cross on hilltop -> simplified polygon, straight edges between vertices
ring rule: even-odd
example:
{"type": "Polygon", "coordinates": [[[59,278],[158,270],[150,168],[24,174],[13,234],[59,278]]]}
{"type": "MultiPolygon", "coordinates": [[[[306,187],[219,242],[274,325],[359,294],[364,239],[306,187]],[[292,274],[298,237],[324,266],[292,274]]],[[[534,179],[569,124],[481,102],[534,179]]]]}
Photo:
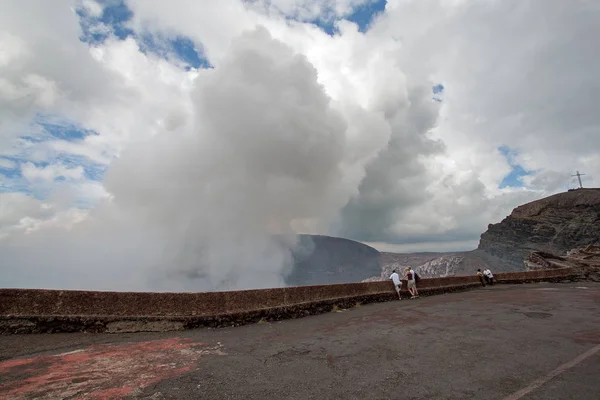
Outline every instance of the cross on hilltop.
{"type": "Polygon", "coordinates": [[[575,175],[570,175],[573,177],[577,176],[576,177],[578,178],[579,186],[580,189],[583,188],[581,179],[581,175],[582,176],[586,174],[580,174],[577,170],[575,175]]]}

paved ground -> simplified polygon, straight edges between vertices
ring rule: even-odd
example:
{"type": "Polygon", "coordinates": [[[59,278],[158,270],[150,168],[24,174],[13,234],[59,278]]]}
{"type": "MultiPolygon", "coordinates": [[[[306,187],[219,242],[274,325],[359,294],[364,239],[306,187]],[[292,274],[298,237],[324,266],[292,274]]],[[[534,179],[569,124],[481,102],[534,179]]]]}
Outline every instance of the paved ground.
{"type": "Polygon", "coordinates": [[[578,283],[570,284],[498,285],[468,292],[360,306],[350,310],[275,323],[265,323],[229,329],[205,329],[172,333],[22,335],[0,337],[0,399],[120,398],[177,399],[477,399],[527,400],[540,399],[600,399],[600,284],[578,283]]]}

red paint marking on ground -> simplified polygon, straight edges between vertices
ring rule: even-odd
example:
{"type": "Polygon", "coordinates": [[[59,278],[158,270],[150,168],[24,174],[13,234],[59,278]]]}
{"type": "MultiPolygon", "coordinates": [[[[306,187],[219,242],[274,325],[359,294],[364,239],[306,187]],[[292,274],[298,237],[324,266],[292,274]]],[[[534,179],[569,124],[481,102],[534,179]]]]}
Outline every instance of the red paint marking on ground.
{"type": "Polygon", "coordinates": [[[8,360],[1,363],[0,364],[0,373],[4,373],[10,368],[11,368],[22,365],[28,364],[31,362],[27,359],[18,359],[14,360],[8,360]]]}
{"type": "Polygon", "coordinates": [[[540,387],[555,377],[561,374],[571,368],[577,365],[586,359],[594,355],[600,351],[600,345],[598,345],[568,362],[561,365],[557,368],[549,373],[545,376],[531,383],[531,384],[515,393],[503,399],[504,400],[517,400],[527,395],[527,394],[540,387]]]}
{"type": "Polygon", "coordinates": [[[81,353],[64,355],[63,357],[63,361],[66,362],[81,362],[89,360],[90,356],[89,354],[85,353],[81,353]]]}
{"type": "Polygon", "coordinates": [[[0,371],[3,377],[4,385],[0,386],[0,398],[20,400],[27,398],[52,399],[70,397],[77,399],[93,399],[122,398],[155,383],[190,371],[200,357],[205,354],[222,354],[220,346],[209,348],[205,344],[179,338],[169,339],[119,345],[103,345],[91,346],[76,352],[42,356],[0,362],[0,371]]]}

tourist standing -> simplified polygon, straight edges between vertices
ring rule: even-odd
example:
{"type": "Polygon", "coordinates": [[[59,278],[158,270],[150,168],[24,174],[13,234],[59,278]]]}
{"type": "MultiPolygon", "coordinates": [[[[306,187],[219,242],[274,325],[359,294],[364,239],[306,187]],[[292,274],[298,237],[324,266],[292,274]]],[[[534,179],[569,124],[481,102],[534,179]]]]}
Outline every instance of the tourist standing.
{"type": "Polygon", "coordinates": [[[390,274],[390,278],[393,282],[395,288],[397,292],[399,299],[400,300],[401,300],[401,296],[400,294],[402,283],[400,279],[399,274],[395,271],[397,270],[393,270],[391,276],[390,274]]]}
{"type": "Polygon", "coordinates": [[[405,273],[404,277],[407,281],[407,286],[408,290],[411,294],[411,298],[415,298],[419,297],[418,292],[416,287],[415,276],[415,272],[409,267],[405,268],[405,273]]]}

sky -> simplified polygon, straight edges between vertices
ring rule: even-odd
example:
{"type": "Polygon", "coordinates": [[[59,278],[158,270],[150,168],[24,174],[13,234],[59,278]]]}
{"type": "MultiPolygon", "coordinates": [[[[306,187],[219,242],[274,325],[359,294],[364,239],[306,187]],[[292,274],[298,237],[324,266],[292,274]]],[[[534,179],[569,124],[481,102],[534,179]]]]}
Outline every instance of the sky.
{"type": "Polygon", "coordinates": [[[0,287],[30,287],[113,290],[215,290],[280,286],[291,265],[296,233],[326,234],[358,240],[384,251],[448,251],[473,249],[489,223],[497,223],[520,204],[579,186],[573,174],[580,170],[584,187],[600,187],[600,120],[596,98],[600,90],[600,3],[582,0],[503,0],[293,0],[156,1],[152,0],[25,0],[0,3],[0,287]]]}

